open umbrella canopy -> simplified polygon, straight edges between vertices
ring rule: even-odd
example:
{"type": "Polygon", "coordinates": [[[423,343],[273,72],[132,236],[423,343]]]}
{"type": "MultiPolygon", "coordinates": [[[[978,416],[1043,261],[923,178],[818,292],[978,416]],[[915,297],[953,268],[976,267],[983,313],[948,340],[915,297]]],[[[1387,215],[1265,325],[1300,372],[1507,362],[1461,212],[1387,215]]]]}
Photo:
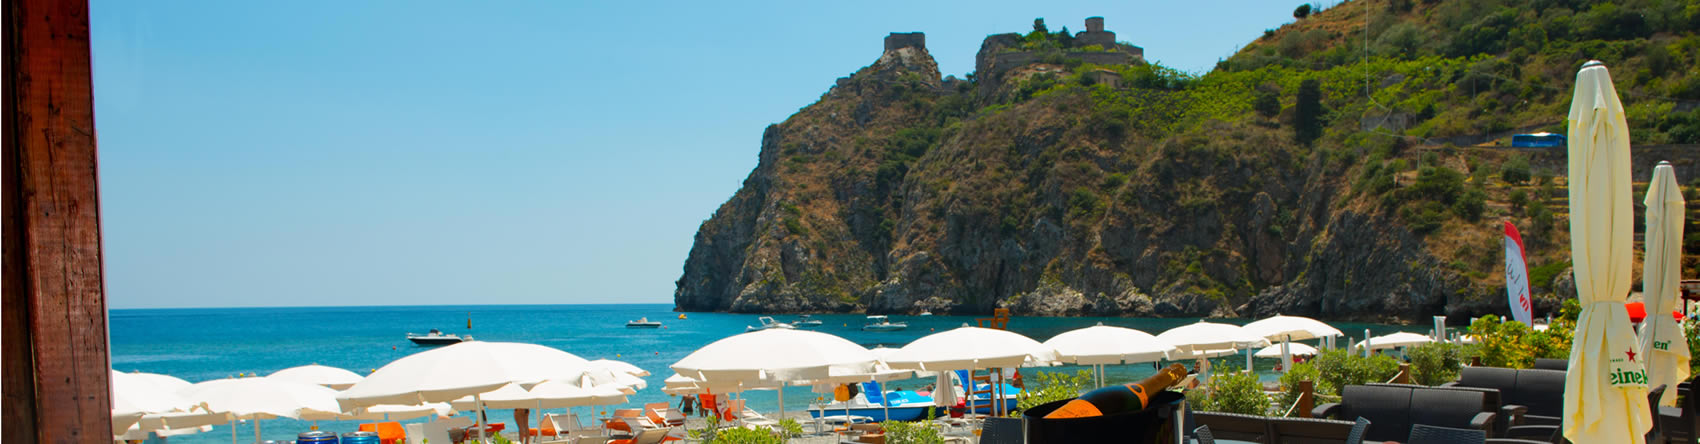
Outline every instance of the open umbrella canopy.
{"type": "Polygon", "coordinates": [[[623,361],[604,359],[596,359],[588,362],[587,368],[592,370],[599,369],[605,369],[614,372],[620,372],[639,377],[646,377],[652,374],[634,365],[623,361]]]}
{"type": "Polygon", "coordinates": [[[1341,331],[1322,322],[1311,318],[1296,316],[1279,315],[1252,322],[1242,327],[1245,332],[1273,341],[1285,339],[1292,341],[1304,340],[1343,335],[1341,331]]]}
{"type": "Polygon", "coordinates": [[[936,371],[1015,367],[1031,362],[1043,365],[1056,361],[1055,352],[1037,341],[1009,331],[965,326],[929,335],[918,339],[893,352],[887,357],[886,362],[891,368],[936,371]]]}
{"type": "Polygon", "coordinates": [[[575,382],[576,385],[587,387],[598,387],[605,386],[617,389],[626,394],[635,394],[637,390],[647,389],[647,382],[641,378],[625,372],[602,367],[589,369],[580,380],[575,382]]]}
{"type": "Polygon", "coordinates": [[[1069,331],[1056,335],[1042,344],[1056,351],[1058,361],[1082,365],[1135,363],[1161,360],[1181,350],[1147,333],[1135,329],[1098,324],[1094,326],[1069,331]]]}
{"type": "MultiPolygon", "coordinates": [[[[1681,307],[1680,284],[1682,243],[1685,202],[1676,180],[1674,170],[1668,162],[1661,162],[1655,169],[1644,202],[1646,208],[1645,249],[1643,295],[1647,305],[1655,314],[1681,307]]],[[[1659,316],[1650,320],[1642,326],[1639,339],[1642,352],[1647,359],[1649,385],[1673,387],[1689,378],[1690,351],[1684,333],[1678,322],[1659,316]]],[[[1668,388],[1659,401],[1661,405],[1675,406],[1677,391],[1668,388]]],[[[1680,312],[1673,311],[1677,320],[1681,319],[1680,312]]]]}
{"type": "Polygon", "coordinates": [[[1251,347],[1260,347],[1269,345],[1269,341],[1261,336],[1247,331],[1239,326],[1228,324],[1204,322],[1202,320],[1196,323],[1174,328],[1159,334],[1157,338],[1175,346],[1185,352],[1192,353],[1203,350],[1220,350],[1229,349],[1234,350],[1251,347]]]}
{"type": "MultiPolygon", "coordinates": [[[[1301,356],[1313,356],[1318,352],[1315,348],[1305,344],[1299,343],[1289,343],[1290,355],[1301,356]]],[[[1276,344],[1257,351],[1254,356],[1260,358],[1281,358],[1282,356],[1280,345],[1276,344]]]]}
{"type": "Polygon", "coordinates": [[[703,381],[716,382],[755,381],[762,380],[783,381],[825,378],[833,367],[851,371],[869,371],[876,358],[865,348],[837,336],[813,331],[786,329],[768,329],[735,335],[711,343],[693,352],[671,366],[679,374],[703,381]]]}
{"type": "Polygon", "coordinates": [[[271,378],[320,385],[339,390],[348,388],[363,379],[360,375],[348,370],[315,364],[282,369],[265,376],[271,378]]]}
{"type": "Polygon", "coordinates": [[[302,415],[301,420],[328,420],[397,421],[425,417],[443,417],[455,415],[456,410],[447,403],[438,402],[414,405],[405,405],[385,404],[358,408],[354,411],[334,414],[315,413],[302,415]]]}
{"type": "MultiPolygon", "coordinates": [[[[1391,334],[1369,338],[1368,341],[1372,350],[1390,349],[1394,348],[1412,346],[1433,342],[1433,338],[1421,334],[1406,332],[1400,332],[1391,334]]],[[[1364,346],[1365,341],[1360,341],[1352,346],[1355,349],[1361,350],[1364,346]]]]}
{"type": "Polygon", "coordinates": [[[533,344],[498,342],[469,341],[421,352],[401,358],[382,367],[338,395],[336,400],[347,408],[384,404],[414,405],[426,402],[447,402],[461,397],[494,390],[510,383],[527,386],[551,379],[576,380],[583,376],[588,361],[559,349],[533,344]]]}
{"type": "Polygon", "coordinates": [[[335,399],[336,391],[318,385],[259,377],[211,380],[195,384],[181,392],[182,396],[196,402],[205,403],[209,409],[215,412],[227,412],[239,419],[301,418],[303,414],[334,414],[342,412],[335,399]]]}
{"type": "MultiPolygon", "coordinates": [[[[510,409],[517,408],[534,408],[547,409],[624,403],[627,395],[615,387],[597,387],[585,388],[571,382],[552,380],[537,384],[528,390],[516,384],[508,384],[494,391],[484,393],[479,396],[486,408],[510,409]]],[[[453,401],[449,404],[460,410],[471,410],[477,408],[474,397],[468,396],[453,401]]]]}
{"type": "Polygon", "coordinates": [[[1577,320],[1565,385],[1562,428],[1564,437],[1576,443],[1641,441],[1653,425],[1648,405],[1645,367],[1637,358],[1638,343],[1621,300],[1631,287],[1634,242],[1629,131],[1624,111],[1604,63],[1589,61],[1579,72],[1568,118],[1568,185],[1572,264],[1581,311],[1577,320]]]}
{"type": "Polygon", "coordinates": [[[144,415],[177,412],[187,412],[201,404],[177,394],[183,387],[169,380],[177,378],[162,379],[111,371],[109,384],[111,392],[113,425],[113,435],[121,435],[142,419],[144,415]]]}

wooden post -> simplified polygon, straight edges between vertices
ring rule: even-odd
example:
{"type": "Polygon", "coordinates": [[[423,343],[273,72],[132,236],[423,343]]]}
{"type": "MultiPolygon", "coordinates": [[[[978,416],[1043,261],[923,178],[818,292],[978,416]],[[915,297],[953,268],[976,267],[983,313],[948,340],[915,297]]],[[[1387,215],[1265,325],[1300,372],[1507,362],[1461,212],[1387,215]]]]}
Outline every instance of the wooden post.
{"type": "Polygon", "coordinates": [[[103,285],[87,0],[13,0],[5,3],[4,29],[5,77],[3,162],[2,210],[4,274],[0,278],[0,344],[4,398],[3,421],[8,443],[111,443],[111,430],[107,318],[103,285]]]}
{"type": "Polygon", "coordinates": [[[1310,418],[1314,405],[1314,385],[1312,381],[1308,380],[1303,380],[1298,383],[1298,388],[1300,392],[1297,408],[1296,417],[1305,418],[1310,418]]]}
{"type": "Polygon", "coordinates": [[[1470,356],[1470,367],[1478,367],[1482,366],[1482,361],[1480,356],[1470,356]]]}
{"type": "Polygon", "coordinates": [[[1404,384],[1411,384],[1411,372],[1409,363],[1399,363],[1399,371],[1394,379],[1393,383],[1404,384]]]}

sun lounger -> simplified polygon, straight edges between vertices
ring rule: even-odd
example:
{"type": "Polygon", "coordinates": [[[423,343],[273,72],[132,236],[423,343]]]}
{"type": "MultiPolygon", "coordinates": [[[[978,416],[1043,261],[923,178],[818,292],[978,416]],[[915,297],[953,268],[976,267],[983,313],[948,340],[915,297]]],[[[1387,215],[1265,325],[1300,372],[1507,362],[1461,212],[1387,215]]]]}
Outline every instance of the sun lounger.
{"type": "Polygon", "coordinates": [[[657,424],[670,427],[683,426],[686,419],[683,413],[672,408],[671,403],[662,402],[664,403],[651,403],[645,405],[645,413],[651,421],[657,424]]]}
{"type": "Polygon", "coordinates": [[[668,433],[668,429],[662,428],[653,428],[651,429],[644,429],[637,432],[632,438],[624,439],[617,439],[608,441],[608,444],[656,444],[665,439],[668,433]]]}

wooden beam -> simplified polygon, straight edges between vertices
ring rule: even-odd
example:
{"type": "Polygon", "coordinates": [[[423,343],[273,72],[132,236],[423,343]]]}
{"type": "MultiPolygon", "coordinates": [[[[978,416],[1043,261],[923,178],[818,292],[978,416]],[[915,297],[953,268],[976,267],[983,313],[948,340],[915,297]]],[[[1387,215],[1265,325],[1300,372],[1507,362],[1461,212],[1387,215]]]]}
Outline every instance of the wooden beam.
{"type": "Polygon", "coordinates": [[[105,443],[111,440],[108,340],[104,299],[87,0],[9,0],[5,6],[5,82],[4,214],[3,320],[4,366],[0,368],[0,380],[4,378],[6,441],[53,443],[105,443]]]}

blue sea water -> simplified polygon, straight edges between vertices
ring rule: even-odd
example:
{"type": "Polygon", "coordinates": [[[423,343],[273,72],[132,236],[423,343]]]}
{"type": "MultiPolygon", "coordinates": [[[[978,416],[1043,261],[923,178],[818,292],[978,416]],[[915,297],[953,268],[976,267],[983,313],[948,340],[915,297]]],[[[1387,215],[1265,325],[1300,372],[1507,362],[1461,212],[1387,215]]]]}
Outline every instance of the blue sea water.
{"type": "MultiPolygon", "coordinates": [[[[110,312],[112,367],[118,371],[162,373],[196,382],[242,375],[264,375],[285,368],[314,363],[348,369],[363,374],[401,357],[427,349],[405,340],[405,333],[423,333],[434,327],[448,333],[473,335],[478,340],[538,343],[560,349],[588,359],[615,359],[629,362],[652,373],[648,388],[630,397],[630,404],[679,401],[660,392],[662,380],[672,374],[668,366],[705,344],[744,331],[746,325],[758,325],[757,314],[687,313],[688,319],[678,319],[670,304],[625,304],[621,305],[438,306],[158,309],[123,309],[110,312]],[[627,329],[624,322],[642,317],[664,322],[662,329],[627,329]]],[[[837,335],[862,345],[899,347],[926,334],[976,322],[972,316],[892,316],[893,321],[907,321],[909,329],[891,332],[862,332],[863,315],[814,314],[824,325],[813,329],[837,335]]],[[[1198,320],[1194,318],[1058,318],[1014,317],[1008,329],[1042,341],[1062,332],[1099,323],[1139,329],[1153,334],[1198,320]]],[[[261,421],[264,440],[287,440],[310,428],[307,422],[279,419],[261,421]]],[[[1425,332],[1426,325],[1402,326],[1340,322],[1331,324],[1359,339],[1367,327],[1375,336],[1401,331],[1425,332]]],[[[1108,383],[1137,380],[1156,372],[1152,365],[1107,366],[1108,383]]],[[[171,442],[216,444],[230,439],[230,425],[221,425],[209,433],[172,437],[171,442]]],[[[785,392],[786,411],[801,411],[818,397],[807,387],[789,387],[785,392]]],[[[746,393],[749,407],[767,413],[779,409],[773,391],[746,393]]],[[[319,422],[321,429],[342,433],[358,428],[355,422],[319,422]]],[[[1256,369],[1270,381],[1275,360],[1258,359],[1256,369]]],[[[236,424],[238,441],[252,441],[252,424],[236,424]]],[[[491,421],[512,423],[512,412],[493,410],[487,414],[491,421]]],[[[892,383],[897,388],[917,388],[931,381],[919,379],[892,383]]],[[[1242,356],[1218,358],[1218,364],[1244,365],[1242,356]]],[[[1055,367],[1038,371],[1076,371],[1085,367],[1055,367]]],[[[777,315],[779,321],[791,321],[795,315],[777,315]]],[[[578,408],[581,417],[593,412],[588,408],[578,408]]],[[[608,406],[593,413],[608,411],[621,406],[608,406]]],[[[1216,321],[1242,324],[1247,321],[1216,321]]]]}

